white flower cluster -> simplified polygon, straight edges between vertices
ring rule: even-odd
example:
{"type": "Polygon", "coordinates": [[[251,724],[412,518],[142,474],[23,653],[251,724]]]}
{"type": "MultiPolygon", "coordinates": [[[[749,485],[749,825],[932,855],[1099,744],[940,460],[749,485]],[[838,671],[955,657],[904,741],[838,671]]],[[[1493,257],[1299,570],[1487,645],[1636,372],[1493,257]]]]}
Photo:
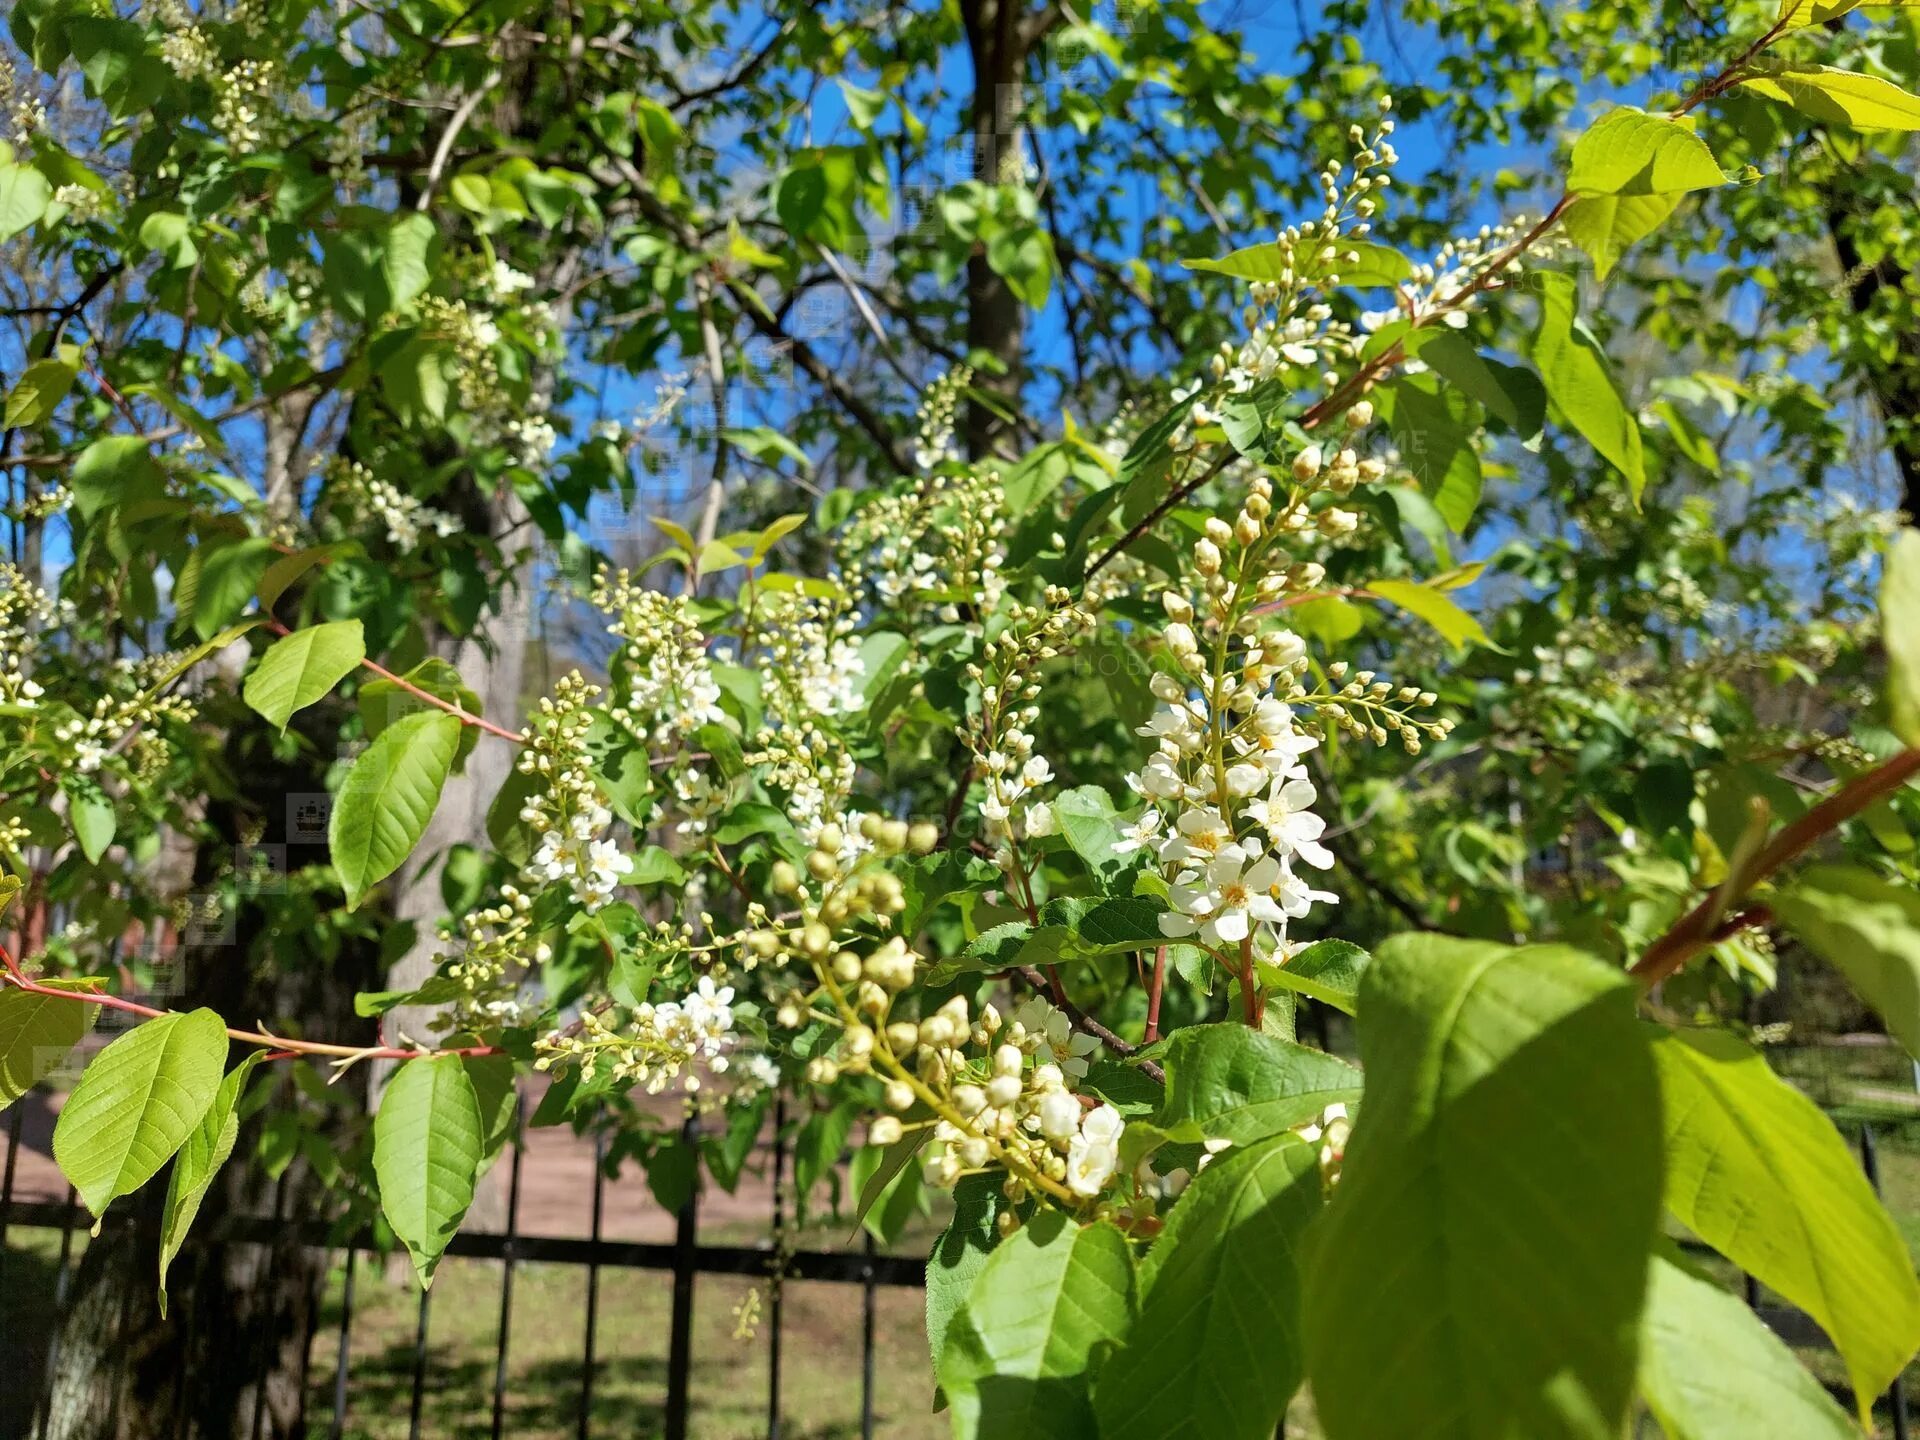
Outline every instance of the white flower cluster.
{"type": "Polygon", "coordinates": [[[772,593],[763,600],[765,627],[758,667],[767,704],[786,720],[852,714],[865,707],[866,666],[854,634],[858,619],[838,601],[815,598],[796,593],[772,593]]]}
{"type": "Polygon", "coordinates": [[[706,652],[706,638],[692,614],[688,597],[643,588],[627,570],[610,571],[604,567],[596,574],[591,600],[595,607],[613,616],[607,631],[625,642],[614,666],[628,688],[625,706],[614,709],[614,718],[635,725],[663,752],[683,743],[704,725],[724,722],[720,689],[706,652]]]}
{"type": "Polygon", "coordinates": [[[38,648],[38,632],[73,614],[70,602],[59,601],[28,579],[24,571],[10,563],[0,562],[0,704],[32,708],[45,692],[32,677],[33,661],[38,648]]]}
{"type": "MultiPolygon", "coordinates": [[[[1023,1170],[1061,1187],[1074,1199],[1096,1199],[1118,1168],[1123,1119],[1111,1105],[1083,1103],[1069,1082],[1084,1075],[1094,1042],[1088,1037],[1072,1038],[1064,1014],[1040,999],[1029,1000],[1007,1021],[990,1004],[982,1009],[978,1022],[969,1026],[965,999],[957,997],[926,1021],[888,1026],[888,1040],[896,1052],[917,1045],[919,1075],[945,1093],[923,1163],[928,1182],[948,1188],[963,1174],[998,1160],[1017,1177],[1023,1170]],[[970,1040],[986,1057],[971,1059],[963,1048],[970,1040]]],[[[901,1133],[900,1123],[889,1116],[875,1121],[868,1134],[871,1143],[889,1143],[901,1133]]],[[[916,1099],[907,1085],[889,1085],[886,1099],[894,1110],[905,1110],[916,1099]]]]}
{"type": "Polygon", "coordinates": [[[280,119],[289,112],[288,97],[280,68],[273,60],[248,60],[229,65],[220,65],[207,77],[214,91],[215,105],[212,126],[233,150],[248,153],[260,149],[278,131],[280,119]]]}
{"type": "Polygon", "coordinates": [[[1039,792],[1055,777],[1049,760],[1034,751],[1034,737],[1027,728],[1038,718],[1039,668],[1060,655],[1093,621],[1062,587],[1048,587],[1043,605],[1017,608],[1008,630],[984,643],[983,663],[969,663],[967,673],[981,688],[982,709],[978,722],[960,733],[973,755],[985,789],[979,807],[987,837],[996,844],[995,860],[1006,873],[1020,879],[1021,865],[1015,848],[1018,841],[1052,834],[1055,825],[1051,807],[1039,792]]]}
{"type": "Polygon", "coordinates": [[[922,476],[901,494],[878,497],[861,508],[849,523],[839,546],[840,563],[850,594],[864,596],[869,585],[879,601],[901,610],[907,619],[919,619],[928,610],[945,624],[971,620],[976,626],[995,610],[1005,592],[1005,497],[998,472],[922,476]]]}
{"type": "Polygon", "coordinates": [[[427,504],[388,481],[376,477],[367,465],[337,455],[330,457],[323,468],[323,483],[331,497],[338,498],[356,520],[373,520],[384,526],[389,542],[402,552],[417,550],[425,533],[445,538],[461,531],[459,518],[427,504]]]}
{"type": "Polygon", "coordinates": [[[92,713],[61,724],[53,731],[56,744],[71,748],[74,768],[81,774],[96,774],[110,755],[127,743],[130,732],[153,754],[164,753],[165,745],[154,732],[166,719],[186,723],[197,715],[197,707],[185,697],[177,694],[158,696],[143,694],[128,698],[101,696],[95,703],[92,713]]]}
{"type": "Polygon", "coordinates": [[[525,868],[527,878],[539,887],[565,880],[576,902],[590,913],[603,907],[634,863],[608,834],[613,820],[595,779],[583,744],[594,720],[589,705],[599,691],[576,672],[561,679],[553,697],[542,697],[539,711],[527,733],[528,745],[517,766],[524,773],[540,777],[546,789],[529,796],[519,815],[539,836],[525,868]]]}
{"type": "Polygon", "coordinates": [[[17,141],[26,139],[45,126],[47,111],[40,98],[22,83],[19,73],[11,61],[0,55],[0,114],[4,114],[8,134],[17,141]]]}
{"type": "Polygon", "coordinates": [[[974,375],[970,366],[960,365],[952,368],[933,382],[925,392],[918,414],[918,430],[914,447],[914,462],[923,471],[944,461],[959,459],[958,453],[953,444],[954,425],[958,404],[974,375]]]}
{"type": "MultiPolygon", "coordinates": [[[[1533,227],[1533,219],[1522,212],[1506,222],[1482,226],[1474,235],[1447,241],[1429,262],[1415,264],[1411,276],[1397,286],[1393,307],[1362,312],[1360,327],[1370,333],[1401,319],[1440,324],[1453,329],[1464,329],[1470,321],[1470,298],[1522,273],[1524,267],[1519,256],[1501,257],[1533,227]],[[1489,274],[1496,263],[1499,273],[1489,274]]],[[[1535,240],[1530,250],[1533,260],[1549,257],[1567,244],[1563,235],[1551,234],[1535,240]]],[[[1409,374],[1425,370],[1424,362],[1409,360],[1401,368],[1409,374]]]]}
{"type": "MultiPolygon", "coordinates": [[[[696,1059],[714,1074],[726,1072],[730,1051],[736,1043],[733,988],[716,985],[711,976],[702,976],[696,987],[680,1000],[637,1004],[620,1027],[613,1026],[596,1010],[582,1012],[577,1030],[561,1030],[538,1041],[536,1067],[544,1071],[569,1058],[587,1069],[603,1057],[609,1061],[608,1079],[641,1083],[649,1094],[660,1094],[696,1059]]],[[[684,1089],[698,1091],[698,1076],[688,1076],[684,1089]]]]}

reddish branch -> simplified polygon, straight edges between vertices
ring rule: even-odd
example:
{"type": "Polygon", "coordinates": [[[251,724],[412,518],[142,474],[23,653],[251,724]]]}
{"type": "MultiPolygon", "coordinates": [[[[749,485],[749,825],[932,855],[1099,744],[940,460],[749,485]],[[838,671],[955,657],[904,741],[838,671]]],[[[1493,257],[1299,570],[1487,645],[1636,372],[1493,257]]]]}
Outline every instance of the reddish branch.
{"type": "MultiPolygon", "coordinates": [[[[399,1061],[446,1056],[483,1057],[506,1053],[497,1047],[479,1046],[434,1050],[381,1046],[354,1046],[293,1039],[260,1032],[226,1027],[226,1034],[235,1041],[267,1048],[269,1061],[313,1054],[354,1061],[379,1058],[399,1061]]],[[[0,962],[6,971],[0,982],[28,993],[123,1011],[149,1020],[181,1012],[158,1009],[103,992],[66,989],[37,983],[22,972],[10,951],[0,945],[0,962]]]]}
{"type": "Polygon", "coordinates": [[[1697,904],[1647,949],[1628,972],[1649,987],[1681,969],[1688,961],[1741,930],[1770,921],[1772,913],[1763,905],[1730,914],[1730,908],[1749,889],[1804,853],[1831,831],[1902,787],[1920,773],[1920,748],[1910,749],[1855,777],[1780,831],[1736,875],[1697,904]]]}

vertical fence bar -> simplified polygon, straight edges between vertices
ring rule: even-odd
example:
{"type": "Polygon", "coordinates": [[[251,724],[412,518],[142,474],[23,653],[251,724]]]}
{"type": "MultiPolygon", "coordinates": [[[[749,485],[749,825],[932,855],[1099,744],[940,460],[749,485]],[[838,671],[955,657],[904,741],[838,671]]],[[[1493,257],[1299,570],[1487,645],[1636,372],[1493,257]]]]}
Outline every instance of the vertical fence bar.
{"type": "MultiPolygon", "coordinates": [[[[678,1212],[673,1262],[672,1308],[665,1416],[665,1440],[687,1440],[690,1403],[691,1337],[696,1266],[698,1189],[697,1180],[678,1212]]],[[[698,1119],[690,1113],[682,1125],[681,1143],[693,1149],[698,1143],[698,1119]]]]}
{"type": "Polygon", "coordinates": [[[3,1175],[0,1175],[0,1281],[4,1281],[5,1269],[6,1242],[12,1217],[16,1167],[23,1121],[23,1110],[17,1103],[10,1114],[8,1149],[3,1175]]]}
{"type": "Polygon", "coordinates": [[[504,1404],[512,1306],[516,1242],[518,1237],[518,1216],[524,1148],[520,1141],[524,1117],[524,1101],[516,1095],[516,1120],[509,1183],[507,1226],[502,1259],[503,1267],[492,1410],[492,1440],[504,1440],[504,1404]]]}
{"type": "MultiPolygon", "coordinates": [[[[1872,1125],[1863,1121],[1860,1131],[1860,1157],[1865,1175],[1876,1194],[1881,1192],[1877,1148],[1872,1125]]],[[[1890,1407],[1894,1440],[1908,1440],[1909,1426],[1904,1391],[1900,1376],[1895,1375],[1886,1396],[1890,1407]]]]}
{"type": "Polygon", "coordinates": [[[875,1244],[870,1230],[863,1230],[863,1249],[866,1260],[861,1272],[862,1294],[862,1369],[861,1430],[862,1440],[873,1440],[874,1433],[875,1363],[877,1301],[874,1260],[875,1244]]]}
{"type": "Polygon", "coordinates": [[[594,1170],[591,1217],[592,1258],[587,1264],[586,1308],[581,1393],[577,1435],[579,1440],[590,1440],[592,1403],[596,1363],[595,1357],[599,1276],[599,1246],[602,1239],[605,1179],[605,1137],[596,1131],[594,1138],[594,1170]]]}
{"type": "Polygon", "coordinates": [[[409,1420],[409,1440],[420,1440],[429,1328],[430,1290],[422,1287],[419,1301],[414,1366],[412,1375],[409,1420]]]}
{"type": "MultiPolygon", "coordinates": [[[[275,1186],[273,1210],[276,1236],[283,1232],[289,1179],[292,1168],[290,1164],[281,1174],[275,1186]]],[[[257,1384],[251,1431],[252,1440],[261,1440],[268,1392],[267,1382],[263,1377],[257,1384]]],[[[269,1327],[262,1325],[255,1342],[262,1350],[255,1374],[265,1377],[270,1370],[272,1335],[269,1327]]],[[[277,1255],[279,1247],[277,1240],[264,1246],[270,1258],[277,1255]]]]}
{"type": "Polygon", "coordinates": [[[774,1110],[774,1132],[772,1187],[772,1220],[774,1251],[774,1267],[770,1277],[769,1326],[768,1415],[767,1428],[768,1440],[780,1440],[781,1420],[781,1378],[784,1272],[786,1251],[785,1218],[783,1199],[786,1115],[783,1095],[776,1095],[774,1110]]]}
{"type": "Polygon", "coordinates": [[[343,1285],[342,1306],[333,1390],[333,1412],[329,1432],[330,1440],[341,1440],[347,1408],[350,1359],[351,1327],[355,1301],[355,1286],[357,1263],[357,1251],[350,1242],[346,1249],[346,1271],[343,1285]]]}

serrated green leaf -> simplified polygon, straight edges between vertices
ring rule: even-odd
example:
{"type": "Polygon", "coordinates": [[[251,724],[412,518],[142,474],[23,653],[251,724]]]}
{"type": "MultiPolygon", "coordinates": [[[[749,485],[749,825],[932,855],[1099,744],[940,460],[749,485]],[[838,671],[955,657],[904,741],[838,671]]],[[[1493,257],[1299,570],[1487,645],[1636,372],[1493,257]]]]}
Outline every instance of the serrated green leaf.
{"type": "Polygon", "coordinates": [[[1562,216],[1562,229],[1594,263],[1596,276],[1604,280],[1629,248],[1664,223],[1677,208],[1683,196],[1676,193],[1647,195],[1599,195],[1578,199],[1562,216]]]}
{"type": "Polygon", "coordinates": [[[1920,1291],[1905,1244],[1833,1125],[1812,1102],[1774,1075],[1758,1052],[1731,1035],[1710,1031],[1660,1031],[1652,1048],[1659,1066],[1667,1140],[1667,1206],[1693,1233],[1817,1320],[1844,1358],[1863,1417],[1920,1346],[1920,1291]]]}
{"type": "Polygon", "coordinates": [[[986,1262],[947,1331],[936,1373],[951,1405],[955,1440],[1098,1440],[1086,1377],[1095,1348],[1124,1337],[1133,1315],[1133,1265],[1126,1239],[1105,1221],[1083,1226],[1060,1211],[1047,1209],[1004,1241],[986,1262]]]}
{"type": "Polygon", "coordinates": [[[985,1265],[999,1238],[995,1222],[1003,1202],[1002,1189],[991,1174],[965,1175],[953,1189],[954,1215],[929,1254],[926,1273],[925,1320],[932,1364],[938,1366],[949,1324],[964,1302],[976,1276],[985,1265]]]}
{"type": "Polygon", "coordinates": [[[176,1155],[162,1217],[158,1266],[159,1309],[163,1319],[167,1313],[167,1274],[216,1175],[232,1153],[240,1124],[236,1106],[254,1066],[260,1062],[265,1052],[255,1050],[247,1055],[221,1082],[208,1109],[176,1155]]]}
{"type": "Polygon", "coordinates": [[[1371,958],[1365,950],[1348,942],[1330,939],[1310,944],[1289,958],[1284,965],[1263,967],[1260,978],[1269,985],[1279,985],[1332,1006],[1349,1015],[1356,1013],[1358,987],[1371,958]]]}
{"type": "Polygon", "coordinates": [[[62,787],[69,799],[68,817],[78,846],[89,862],[97,864],[112,843],[117,831],[117,813],[111,799],[93,776],[71,772],[62,776],[62,787]]]}
{"type": "Polygon", "coordinates": [[[281,637],[264,653],[243,685],[243,696],[247,704],[283,733],[293,713],[322,699],[365,658],[364,634],[361,620],[351,619],[308,627],[281,637]]]}
{"type": "Polygon", "coordinates": [[[198,584],[195,588],[191,610],[193,631],[204,641],[212,638],[235,619],[250,602],[274,553],[271,542],[261,537],[250,536],[213,548],[203,548],[198,584]]]}
{"type": "Polygon", "coordinates": [[[1325,1053],[1229,1022],[1192,1026],[1177,1031],[1166,1041],[1162,1061],[1166,1077],[1166,1098],[1157,1124],[1177,1141],[1223,1139],[1245,1145],[1317,1117],[1329,1104],[1354,1102],[1361,1094],[1362,1076],[1353,1066],[1325,1053]]]}
{"type": "Polygon", "coordinates": [[[1686,122],[1622,106],[1610,111],[1586,131],[1573,147],[1567,189],[1578,195],[1651,195],[1689,192],[1723,185],[1727,179],[1708,147],[1686,122]]]}
{"type": "Polygon", "coordinates": [[[1360,989],[1360,1040],[1368,1088],[1337,1189],[1316,1235],[1317,1254],[1340,1258],[1309,1273],[1305,1306],[1308,1364],[1318,1417],[1330,1440],[1418,1434],[1424,1440],[1481,1440],[1489,1435],[1616,1440],[1624,1426],[1637,1361],[1637,1330],[1660,1203],[1660,1143],[1656,1081],[1644,1033],[1633,1017],[1637,990],[1617,968],[1563,946],[1523,948],[1418,934],[1381,945],[1360,989]]]}
{"type": "Polygon", "coordinates": [[[102,1215],[113,1199],[131,1193],[152,1178],[194,1130],[214,1098],[220,1084],[229,1045],[223,1021],[205,1008],[188,1013],[172,1013],[146,1021],[109,1044],[89,1065],[62,1110],[55,1127],[53,1149],[59,1167],[93,1215],[102,1215]]]}
{"type": "Polygon", "coordinates": [[[342,880],[349,908],[356,908],[369,890],[404,862],[419,840],[436,808],[460,741],[461,721],[437,710],[406,716],[384,730],[349,769],[330,818],[329,841],[333,863],[342,880]]]}
{"type": "Polygon", "coordinates": [[[485,1139],[476,1093],[459,1057],[412,1060],[400,1066],[388,1084],[375,1119],[373,1163],[383,1212],[397,1237],[406,1245],[423,1288],[430,1285],[439,1260],[471,1204],[485,1139]]]}
{"type": "Polygon", "coordinates": [[[1572,427],[1628,479],[1630,496],[1637,509],[1646,479],[1639,426],[1615,385],[1605,355],[1575,323],[1577,291],[1572,275],[1543,271],[1536,277],[1541,299],[1540,319],[1530,351],[1548,394],[1572,427]]]}
{"type": "Polygon", "coordinates": [[[1912,131],[1920,129],[1920,98],[1882,78],[1822,65],[1791,65],[1773,73],[1744,81],[1737,87],[1782,103],[1823,123],[1844,125],[1860,131],[1912,131]]]}
{"type": "MultiPolygon", "coordinates": [[[[0,1111],[13,1103],[59,1066],[96,1022],[99,1006],[74,1000],[38,994],[10,986],[0,987],[0,1111]]],[[[50,988],[79,992],[99,989],[98,982],[91,980],[44,979],[37,983],[50,988]]]]}
{"type": "Polygon", "coordinates": [[[1186,1187],[1141,1267],[1139,1316],[1123,1347],[1101,1370],[1095,1394],[1101,1440],[1264,1440],[1274,1435],[1303,1374],[1301,1300],[1303,1241],[1322,1204],[1322,1184],[1316,1150],[1296,1136],[1282,1135],[1218,1156],[1186,1187]]]}
{"type": "Polygon", "coordinates": [[[1456,332],[1440,330],[1419,343],[1418,360],[1482,406],[1525,441],[1538,435],[1544,422],[1546,395],[1538,376],[1524,367],[1508,364],[1481,354],[1467,338],[1456,332]]]}
{"type": "Polygon", "coordinates": [[[67,394],[78,374],[78,365],[57,358],[45,358],[29,364],[8,394],[0,421],[7,429],[38,425],[50,417],[67,394]]]}
{"type": "Polygon", "coordinates": [[[1766,1435],[1797,1440],[1859,1440],[1860,1433],[1826,1391],[1744,1301],[1686,1266],[1674,1249],[1665,1246],[1653,1263],[1644,1322],[1639,1390],[1668,1440],[1755,1440],[1766,1435]]]}

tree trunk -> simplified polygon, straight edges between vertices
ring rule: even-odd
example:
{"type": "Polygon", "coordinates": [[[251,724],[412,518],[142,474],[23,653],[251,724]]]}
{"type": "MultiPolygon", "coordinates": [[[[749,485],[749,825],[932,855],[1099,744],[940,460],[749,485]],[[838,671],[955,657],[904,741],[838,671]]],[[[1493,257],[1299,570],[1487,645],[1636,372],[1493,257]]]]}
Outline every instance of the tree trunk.
{"type": "MultiPolygon", "coordinates": [[[[1018,0],[962,0],[961,11],[974,73],[974,90],[971,109],[974,175],[987,184],[1020,183],[1025,165],[1024,74],[1037,20],[1018,0]]],[[[1024,368],[1025,315],[1021,301],[989,263],[984,248],[978,246],[968,258],[966,282],[967,307],[966,340],[968,351],[993,356],[1005,373],[978,373],[973,383],[1011,408],[1018,406],[1024,368]]],[[[1006,424],[989,406],[974,400],[969,406],[964,426],[968,457],[978,459],[994,453],[1008,431],[1006,424]]]]}
{"type": "MultiPolygon", "coordinates": [[[[1911,523],[1920,523],[1920,335],[1910,326],[1901,327],[1892,356],[1860,367],[1859,375],[1874,395],[1900,479],[1903,508],[1911,523]]],[[[1827,229],[1833,243],[1850,306],[1858,317],[1871,314],[1884,296],[1899,296],[1894,313],[1915,305],[1916,279],[1887,254],[1874,263],[1864,263],[1855,234],[1873,223],[1870,205],[1862,204],[1851,183],[1852,172],[1842,170],[1822,186],[1827,229]]]]}
{"type": "MultiPolygon", "coordinates": [[[[231,1159],[205,1197],[193,1232],[169,1273],[170,1314],[160,1316],[157,1293],[159,1233],[169,1171],[115,1206],[100,1237],[87,1245],[75,1273],[69,1308],[57,1321],[55,1376],[46,1407],[47,1440],[290,1440],[304,1434],[305,1364],[328,1257],[278,1233],[270,1244],[212,1240],[225,1217],[242,1214],[299,1220],[321,1216],[325,1190],[304,1158],[295,1158],[276,1182],[268,1180],[254,1157],[262,1131],[258,1118],[243,1127],[231,1159]]],[[[309,1033],[372,1043],[372,1026],[353,1011],[353,995],[378,983],[378,946],[360,939],[325,946],[303,942],[319,932],[289,932],[265,905],[239,904],[231,935],[212,933],[207,944],[182,945],[167,1008],[209,1007],[226,1016],[258,1017],[281,1027],[292,1017],[309,1033]]],[[[284,796],[324,790],[323,767],[278,766],[259,736],[239,730],[228,754],[234,773],[249,777],[244,795],[209,807],[208,822],[214,834],[233,836],[265,821],[270,839],[286,821],[284,796]]],[[[197,858],[197,885],[205,890],[232,865],[228,848],[209,846],[197,858]]],[[[254,1083],[275,1082],[283,1089],[261,1116],[298,1104],[283,1065],[257,1070],[254,1083]]],[[[333,1149],[345,1138],[328,1131],[353,1111],[308,1111],[301,1121],[333,1149]]],[[[318,738],[332,733],[339,720],[323,706],[301,718],[318,738]]],[[[351,1071],[341,1085],[352,1091],[364,1082],[351,1071]]]]}

